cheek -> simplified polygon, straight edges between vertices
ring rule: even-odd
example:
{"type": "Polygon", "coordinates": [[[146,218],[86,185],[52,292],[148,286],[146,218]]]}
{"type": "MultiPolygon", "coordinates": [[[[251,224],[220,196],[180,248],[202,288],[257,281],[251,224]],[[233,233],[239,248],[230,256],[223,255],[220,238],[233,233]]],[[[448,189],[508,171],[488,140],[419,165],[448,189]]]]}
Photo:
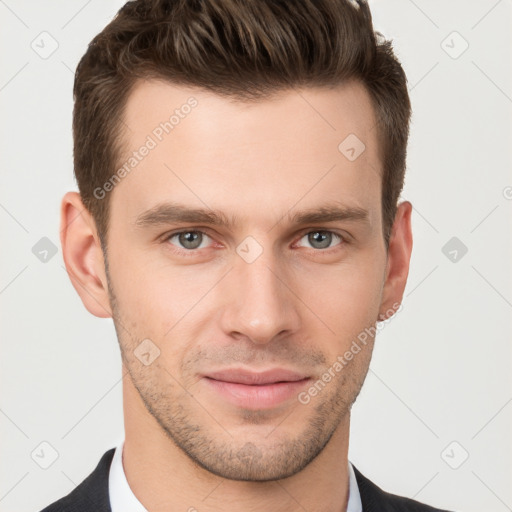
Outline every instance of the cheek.
{"type": "Polygon", "coordinates": [[[179,304],[188,289],[184,280],[180,278],[180,270],[173,268],[159,255],[159,251],[153,249],[146,251],[129,248],[131,242],[125,242],[124,246],[120,241],[115,247],[109,260],[110,272],[116,288],[116,294],[124,311],[139,317],[153,314],[165,309],[170,314],[175,309],[169,309],[169,305],[173,303],[179,304]]]}
{"type": "Polygon", "coordinates": [[[157,259],[151,255],[140,254],[139,258],[132,257],[123,259],[122,264],[116,273],[115,279],[116,293],[121,314],[136,331],[138,335],[152,339],[162,347],[163,351],[179,350],[179,340],[185,340],[184,333],[194,329],[208,314],[207,309],[212,307],[213,289],[221,276],[206,267],[200,269],[195,266],[177,266],[170,263],[161,256],[157,259]]]}
{"type": "Polygon", "coordinates": [[[301,291],[298,295],[309,309],[316,314],[318,318],[316,324],[324,330],[326,325],[330,328],[326,332],[341,342],[345,343],[367,327],[376,321],[380,304],[382,289],[382,272],[381,264],[372,264],[342,264],[336,267],[318,267],[315,271],[301,272],[298,281],[301,291]]]}

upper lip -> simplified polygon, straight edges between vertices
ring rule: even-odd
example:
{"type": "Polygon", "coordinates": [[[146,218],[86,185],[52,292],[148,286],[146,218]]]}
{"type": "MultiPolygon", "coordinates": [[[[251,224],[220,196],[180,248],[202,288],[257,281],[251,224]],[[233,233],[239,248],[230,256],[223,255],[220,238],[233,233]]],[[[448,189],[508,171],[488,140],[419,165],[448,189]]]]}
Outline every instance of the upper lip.
{"type": "Polygon", "coordinates": [[[261,385],[280,382],[290,382],[303,380],[309,377],[302,373],[290,370],[280,368],[276,368],[261,372],[255,372],[239,369],[227,369],[208,373],[203,376],[212,379],[226,382],[246,384],[247,385],[261,385]]]}

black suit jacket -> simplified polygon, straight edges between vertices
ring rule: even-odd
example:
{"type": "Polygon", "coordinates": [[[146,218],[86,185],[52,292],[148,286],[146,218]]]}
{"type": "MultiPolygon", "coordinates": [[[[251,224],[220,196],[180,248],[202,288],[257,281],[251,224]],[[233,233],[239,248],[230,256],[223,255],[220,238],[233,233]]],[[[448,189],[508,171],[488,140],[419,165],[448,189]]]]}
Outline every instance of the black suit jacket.
{"type": "MultiPolygon", "coordinates": [[[[41,512],[111,512],[108,487],[109,472],[115,449],[113,448],[105,453],[92,473],[69,494],[43,509],[41,512]]],[[[362,502],[363,512],[449,512],[444,510],[434,508],[410,499],[385,492],[361,474],[354,465],[354,469],[362,502]]]]}

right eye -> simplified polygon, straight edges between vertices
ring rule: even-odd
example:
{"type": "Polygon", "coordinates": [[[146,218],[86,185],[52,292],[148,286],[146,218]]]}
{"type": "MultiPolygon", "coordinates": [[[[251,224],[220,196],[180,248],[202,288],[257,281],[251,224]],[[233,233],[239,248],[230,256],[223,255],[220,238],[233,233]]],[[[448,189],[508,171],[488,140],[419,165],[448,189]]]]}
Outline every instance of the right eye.
{"type": "Polygon", "coordinates": [[[176,245],[181,250],[191,251],[202,248],[207,247],[206,240],[210,238],[207,234],[201,231],[193,230],[187,230],[173,233],[169,235],[165,238],[165,241],[170,241],[172,245],[176,245]],[[171,241],[175,238],[175,242],[171,241]]]}

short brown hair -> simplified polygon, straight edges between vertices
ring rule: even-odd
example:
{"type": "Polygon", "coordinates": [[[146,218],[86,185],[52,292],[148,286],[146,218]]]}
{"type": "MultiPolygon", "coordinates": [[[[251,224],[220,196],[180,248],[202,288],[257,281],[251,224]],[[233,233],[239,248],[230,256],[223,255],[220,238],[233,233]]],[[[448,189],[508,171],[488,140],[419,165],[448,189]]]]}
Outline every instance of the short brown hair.
{"type": "Polygon", "coordinates": [[[354,78],[363,83],[370,95],[376,114],[380,155],[382,162],[382,206],[384,239],[387,247],[404,179],[411,108],[405,74],[393,51],[391,43],[374,31],[368,3],[362,0],[134,0],[126,3],[111,22],[92,40],[77,67],[74,85],[73,137],[74,141],[74,169],[82,201],[94,219],[102,245],[105,251],[109,221],[109,196],[99,200],[93,192],[111,177],[120,159],[123,145],[123,113],[131,90],[138,79],[157,78],[181,85],[198,87],[243,101],[263,99],[273,93],[295,87],[334,87],[354,78]]]}

